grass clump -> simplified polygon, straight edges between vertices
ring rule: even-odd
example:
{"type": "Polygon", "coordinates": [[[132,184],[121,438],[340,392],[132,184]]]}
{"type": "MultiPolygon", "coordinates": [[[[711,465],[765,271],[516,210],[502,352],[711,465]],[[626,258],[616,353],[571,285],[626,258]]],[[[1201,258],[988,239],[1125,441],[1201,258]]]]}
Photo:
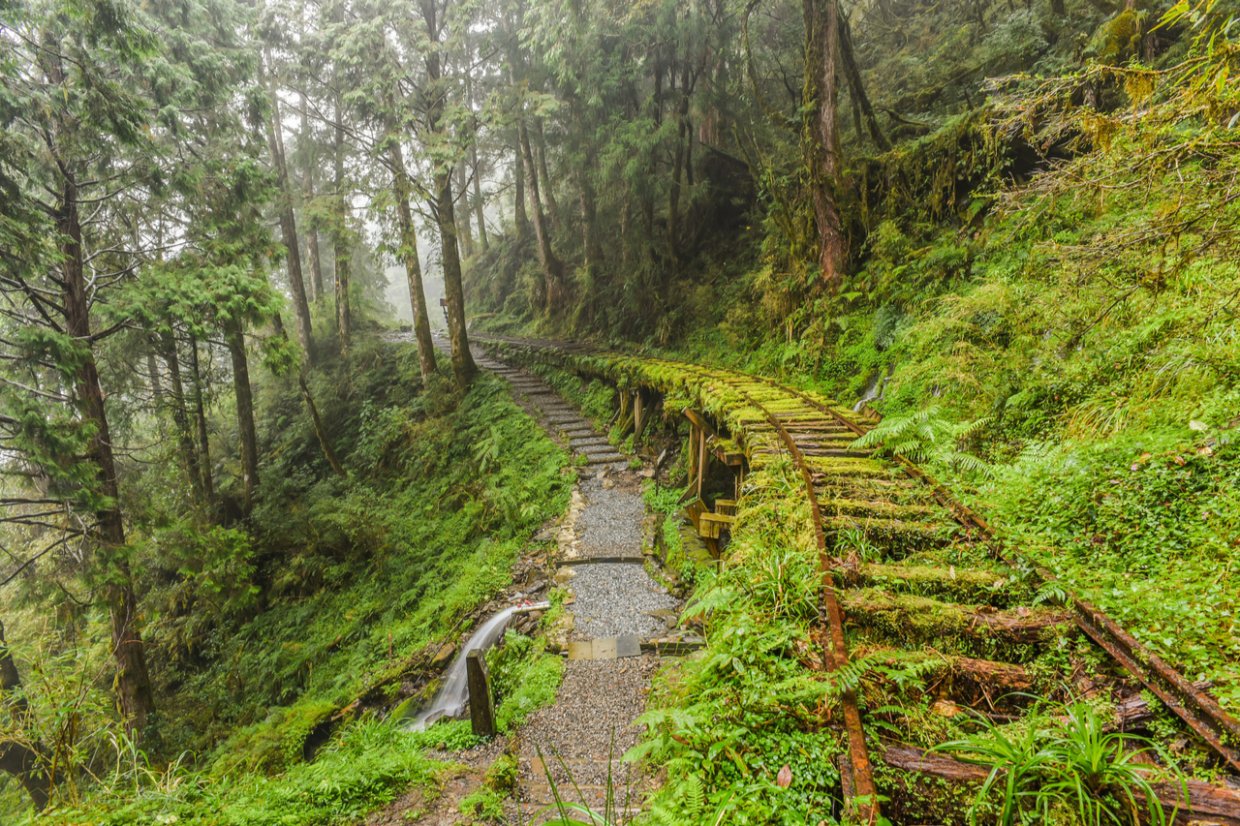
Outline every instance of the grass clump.
{"type": "Polygon", "coordinates": [[[487,661],[497,702],[496,725],[501,734],[509,733],[519,726],[535,711],[552,703],[563,677],[564,666],[562,658],[558,655],[546,652],[546,641],[544,637],[532,638],[509,630],[504,637],[503,644],[488,652],[487,661]]]}
{"type": "Polygon", "coordinates": [[[1167,756],[1158,745],[1144,738],[1109,730],[1108,719],[1089,703],[1077,702],[1062,709],[1062,717],[1035,716],[1011,727],[997,725],[979,717],[981,728],[976,734],[940,745],[937,750],[953,753],[961,759],[991,769],[970,811],[973,822],[983,806],[998,806],[1000,823],[1006,826],[1013,824],[1072,823],[1087,826],[1141,822],[1162,826],[1174,820],[1175,813],[1167,811],[1154,791],[1152,770],[1144,758],[1154,757],[1165,764],[1167,756]]]}
{"type": "Polygon", "coordinates": [[[312,826],[355,821],[367,812],[384,805],[414,786],[433,799],[444,765],[426,758],[414,744],[413,734],[372,718],[344,726],[311,763],[299,763],[280,775],[270,777],[241,769],[227,774],[226,781],[179,764],[165,770],[153,770],[139,758],[127,765],[117,763],[117,774],[86,805],[57,808],[40,819],[41,823],[90,823],[102,826],[121,826],[129,824],[201,824],[205,826],[312,826]]]}

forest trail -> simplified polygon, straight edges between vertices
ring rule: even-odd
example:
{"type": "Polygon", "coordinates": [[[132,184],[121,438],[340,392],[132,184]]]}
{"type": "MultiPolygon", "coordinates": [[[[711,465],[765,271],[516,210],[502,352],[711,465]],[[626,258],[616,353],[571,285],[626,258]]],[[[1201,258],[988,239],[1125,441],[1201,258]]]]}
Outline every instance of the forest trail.
{"type": "Polygon", "coordinates": [[[665,637],[677,616],[679,603],[647,573],[643,525],[647,520],[639,476],[599,431],[539,377],[477,353],[476,362],[508,382],[519,402],[582,463],[571,507],[559,533],[559,572],[556,579],[570,594],[567,605],[570,621],[563,630],[569,658],[555,704],[535,713],[518,734],[520,774],[515,804],[518,823],[538,822],[555,813],[557,794],[566,807],[580,806],[621,819],[636,810],[652,781],[649,777],[633,776],[619,758],[636,743],[641,730],[634,722],[644,709],[646,695],[661,658],[652,651],[654,641],[665,637]]]}

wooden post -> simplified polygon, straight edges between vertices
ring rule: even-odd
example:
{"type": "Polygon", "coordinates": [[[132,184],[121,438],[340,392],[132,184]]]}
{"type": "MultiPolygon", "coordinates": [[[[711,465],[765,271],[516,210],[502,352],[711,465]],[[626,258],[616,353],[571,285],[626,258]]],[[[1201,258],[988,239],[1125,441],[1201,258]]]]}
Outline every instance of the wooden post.
{"type": "Polygon", "coordinates": [[[634,417],[634,439],[635,445],[640,439],[644,423],[643,408],[643,397],[641,389],[634,391],[633,403],[634,417]]]}
{"type": "Polygon", "coordinates": [[[496,732],[492,692],[483,651],[478,648],[467,653],[467,679],[470,714],[473,734],[477,736],[494,736],[496,732]]]}
{"type": "Polygon", "coordinates": [[[697,446],[699,429],[696,423],[691,421],[691,425],[688,444],[689,457],[688,476],[691,486],[696,478],[698,454],[697,446]]]}
{"type": "Polygon", "coordinates": [[[707,435],[704,430],[699,429],[699,455],[698,464],[697,493],[698,499],[702,498],[704,478],[706,474],[708,457],[707,454],[707,435]]]}

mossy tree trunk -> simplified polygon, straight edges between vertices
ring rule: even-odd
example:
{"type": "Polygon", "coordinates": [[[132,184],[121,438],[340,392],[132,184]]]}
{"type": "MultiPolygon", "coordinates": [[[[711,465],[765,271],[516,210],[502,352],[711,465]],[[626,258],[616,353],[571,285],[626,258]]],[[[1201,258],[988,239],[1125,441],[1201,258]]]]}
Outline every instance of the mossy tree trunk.
{"type": "Polygon", "coordinates": [[[804,0],[803,9],[806,34],[804,92],[807,114],[803,128],[819,251],[818,260],[824,282],[833,289],[843,278],[848,258],[848,243],[843,224],[839,202],[842,191],[842,163],[838,122],[840,10],[837,0],[804,0]]]}

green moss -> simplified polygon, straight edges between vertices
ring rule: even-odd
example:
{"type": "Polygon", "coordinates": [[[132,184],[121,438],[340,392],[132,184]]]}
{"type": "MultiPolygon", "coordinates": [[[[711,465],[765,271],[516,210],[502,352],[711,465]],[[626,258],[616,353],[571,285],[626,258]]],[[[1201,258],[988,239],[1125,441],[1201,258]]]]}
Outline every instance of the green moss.
{"type": "Polygon", "coordinates": [[[919,595],[935,597],[956,602],[1000,605],[1017,604],[1028,600],[1028,589],[1012,577],[991,571],[972,569],[958,569],[953,566],[896,564],[866,564],[859,569],[862,582],[919,595]]]}
{"type": "Polygon", "coordinates": [[[334,703],[310,700],[288,708],[274,708],[262,722],[238,730],[219,747],[217,759],[213,762],[212,773],[227,777],[242,772],[272,773],[282,771],[301,761],[307,739],[317,726],[326,721],[338,710],[334,703]]]}
{"type": "Polygon", "coordinates": [[[1033,658],[1047,645],[1069,634],[1072,627],[1070,620],[1061,612],[1050,609],[1025,609],[1010,618],[1020,622],[1011,626],[988,621],[1001,618],[999,612],[987,612],[983,622],[973,607],[911,594],[896,594],[876,588],[858,588],[841,593],[841,603],[851,623],[903,644],[918,643],[945,652],[1011,662],[1024,662],[1033,658]]]}

